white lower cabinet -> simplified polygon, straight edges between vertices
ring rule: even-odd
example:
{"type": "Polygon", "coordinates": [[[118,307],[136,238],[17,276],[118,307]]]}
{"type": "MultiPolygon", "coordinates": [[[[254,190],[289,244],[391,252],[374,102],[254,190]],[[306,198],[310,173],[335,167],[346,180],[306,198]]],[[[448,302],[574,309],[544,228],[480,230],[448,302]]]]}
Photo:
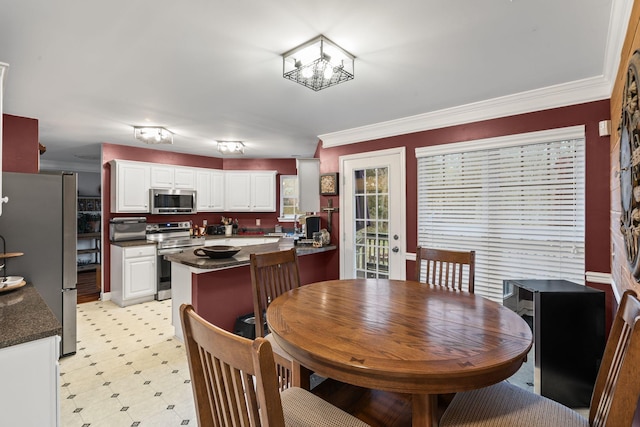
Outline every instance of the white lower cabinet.
{"type": "Polygon", "coordinates": [[[60,337],[56,335],[0,349],[0,376],[2,383],[0,387],[0,425],[7,426],[60,426],[59,356],[60,337]]]}
{"type": "Polygon", "coordinates": [[[111,299],[121,307],[153,300],[157,291],[157,258],[155,245],[147,245],[124,247],[116,245],[111,245],[111,299]]]}

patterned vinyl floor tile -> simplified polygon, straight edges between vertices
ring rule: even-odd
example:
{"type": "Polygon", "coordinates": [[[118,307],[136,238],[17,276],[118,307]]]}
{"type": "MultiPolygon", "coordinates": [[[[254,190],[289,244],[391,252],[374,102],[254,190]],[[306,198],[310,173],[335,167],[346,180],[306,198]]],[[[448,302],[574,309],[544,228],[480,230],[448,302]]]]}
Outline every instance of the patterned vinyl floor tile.
{"type": "Polygon", "coordinates": [[[109,301],[100,301],[81,304],[77,306],[78,324],[77,353],[60,359],[61,427],[87,427],[106,426],[110,427],[149,426],[169,427],[178,426],[197,426],[197,422],[186,355],[183,344],[175,338],[171,320],[171,300],[144,303],[122,308],[109,301]]]}

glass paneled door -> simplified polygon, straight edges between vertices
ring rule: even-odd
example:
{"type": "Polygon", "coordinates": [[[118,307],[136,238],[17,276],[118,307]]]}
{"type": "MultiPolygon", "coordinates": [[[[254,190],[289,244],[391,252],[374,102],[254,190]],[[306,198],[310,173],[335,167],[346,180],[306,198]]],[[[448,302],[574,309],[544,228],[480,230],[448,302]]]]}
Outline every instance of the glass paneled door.
{"type": "Polygon", "coordinates": [[[385,166],[365,169],[355,169],[353,172],[355,188],[355,255],[355,277],[360,278],[389,278],[389,203],[389,168],[385,166]]]}
{"type": "Polygon", "coordinates": [[[394,150],[385,150],[380,152],[368,153],[364,156],[346,156],[341,159],[341,170],[344,177],[344,194],[341,198],[341,228],[344,232],[341,253],[341,278],[381,278],[404,279],[406,275],[405,248],[404,185],[404,151],[394,150]]]}

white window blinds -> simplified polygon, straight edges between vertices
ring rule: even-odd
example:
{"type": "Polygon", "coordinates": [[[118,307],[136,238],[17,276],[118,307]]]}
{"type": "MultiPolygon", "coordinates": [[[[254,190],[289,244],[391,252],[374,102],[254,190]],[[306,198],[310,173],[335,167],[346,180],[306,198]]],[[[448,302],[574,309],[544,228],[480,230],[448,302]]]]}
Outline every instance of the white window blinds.
{"type": "Polygon", "coordinates": [[[584,284],[585,139],[583,126],[478,141],[417,149],[418,169],[418,244],[433,248],[476,251],[475,293],[502,302],[503,284],[504,279],[564,279],[584,284]]]}

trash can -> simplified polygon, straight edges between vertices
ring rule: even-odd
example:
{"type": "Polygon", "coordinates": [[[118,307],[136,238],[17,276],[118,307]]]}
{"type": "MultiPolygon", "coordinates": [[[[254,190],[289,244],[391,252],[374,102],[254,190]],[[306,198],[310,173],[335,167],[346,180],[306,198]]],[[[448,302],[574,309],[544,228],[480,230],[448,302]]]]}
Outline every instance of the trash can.
{"type": "MultiPolygon", "coordinates": [[[[250,313],[241,316],[237,318],[234,327],[234,333],[237,335],[245,337],[245,338],[254,339],[256,338],[255,329],[255,318],[254,313],[250,313]]],[[[264,326],[265,336],[268,330],[267,325],[265,320],[264,326]]]]}

